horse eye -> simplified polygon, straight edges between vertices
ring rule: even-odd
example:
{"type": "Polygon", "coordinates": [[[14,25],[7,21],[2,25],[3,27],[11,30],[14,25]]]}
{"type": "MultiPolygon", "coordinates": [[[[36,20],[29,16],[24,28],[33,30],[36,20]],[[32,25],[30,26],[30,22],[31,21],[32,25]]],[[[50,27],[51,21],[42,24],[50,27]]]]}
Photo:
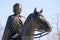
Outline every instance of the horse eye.
{"type": "Polygon", "coordinates": [[[40,15],[40,18],[43,19],[44,19],[44,17],[40,15]]]}
{"type": "Polygon", "coordinates": [[[40,18],[42,19],[41,15],[40,18]]]}

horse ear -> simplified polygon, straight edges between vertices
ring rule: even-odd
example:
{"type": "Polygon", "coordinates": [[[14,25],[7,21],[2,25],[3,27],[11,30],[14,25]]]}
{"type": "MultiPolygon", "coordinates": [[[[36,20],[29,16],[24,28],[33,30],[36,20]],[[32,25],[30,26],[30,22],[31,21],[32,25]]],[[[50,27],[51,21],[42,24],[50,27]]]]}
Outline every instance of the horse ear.
{"type": "Polygon", "coordinates": [[[42,13],[43,11],[43,9],[41,9],[39,13],[42,13]]]}
{"type": "Polygon", "coordinates": [[[34,11],[34,13],[36,13],[36,9],[38,8],[35,8],[34,11]]]}

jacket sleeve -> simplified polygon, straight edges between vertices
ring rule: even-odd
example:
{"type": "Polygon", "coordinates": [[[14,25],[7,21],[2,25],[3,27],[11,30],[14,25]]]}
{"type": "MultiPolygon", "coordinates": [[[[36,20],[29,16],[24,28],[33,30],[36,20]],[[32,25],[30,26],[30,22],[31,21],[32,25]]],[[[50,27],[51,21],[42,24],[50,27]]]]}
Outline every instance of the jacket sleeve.
{"type": "Polygon", "coordinates": [[[11,16],[9,16],[6,24],[5,29],[3,35],[2,40],[9,40],[9,39],[11,35],[10,36],[11,29],[14,25],[14,21],[11,16]]]}

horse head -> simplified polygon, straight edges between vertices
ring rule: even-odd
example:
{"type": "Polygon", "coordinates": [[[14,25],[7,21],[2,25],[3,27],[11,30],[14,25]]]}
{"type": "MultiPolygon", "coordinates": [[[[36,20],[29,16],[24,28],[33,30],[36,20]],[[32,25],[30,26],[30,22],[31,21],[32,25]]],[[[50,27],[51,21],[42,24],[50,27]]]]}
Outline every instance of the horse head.
{"type": "Polygon", "coordinates": [[[36,23],[40,25],[39,30],[43,29],[43,31],[48,32],[52,31],[51,30],[51,26],[47,20],[46,20],[42,14],[43,10],[42,8],[39,12],[35,10],[38,10],[35,8],[33,13],[34,15],[34,19],[38,22],[36,23]]]}

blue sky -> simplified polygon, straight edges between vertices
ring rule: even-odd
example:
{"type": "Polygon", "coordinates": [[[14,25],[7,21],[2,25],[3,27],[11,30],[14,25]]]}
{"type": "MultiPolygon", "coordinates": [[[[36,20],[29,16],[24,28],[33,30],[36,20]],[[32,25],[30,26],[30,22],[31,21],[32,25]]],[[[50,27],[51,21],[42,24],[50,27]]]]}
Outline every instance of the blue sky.
{"type": "Polygon", "coordinates": [[[1,0],[0,3],[0,23],[4,28],[8,17],[8,16],[13,14],[13,5],[16,3],[20,3],[22,6],[22,10],[21,15],[25,16],[25,18],[31,13],[33,12],[35,7],[37,7],[37,9],[38,11],[43,8],[43,14],[48,21],[49,21],[52,26],[53,26],[53,25],[52,21],[53,23],[52,18],[56,13],[60,13],[60,0],[1,0]]]}

